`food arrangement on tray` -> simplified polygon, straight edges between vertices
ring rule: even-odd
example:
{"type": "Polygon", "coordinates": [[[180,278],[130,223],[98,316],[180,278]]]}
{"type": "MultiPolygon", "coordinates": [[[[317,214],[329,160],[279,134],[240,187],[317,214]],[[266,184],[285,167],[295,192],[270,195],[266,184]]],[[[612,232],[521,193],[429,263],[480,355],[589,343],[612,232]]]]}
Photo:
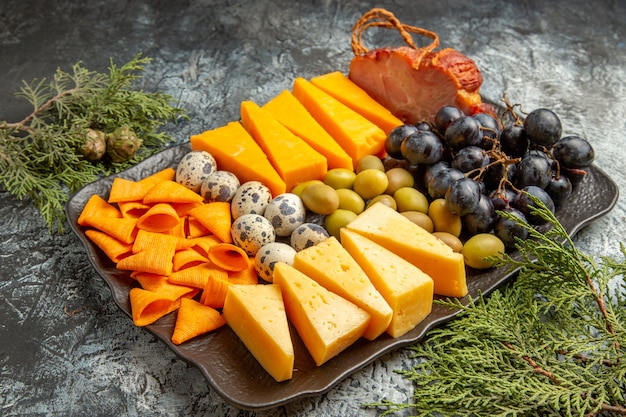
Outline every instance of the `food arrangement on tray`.
{"type": "MultiPolygon", "coordinates": [[[[183,352],[186,344],[197,350],[202,336],[226,339],[247,351],[277,384],[295,383],[293,391],[246,407],[273,405],[307,392],[302,381],[334,359],[362,350],[364,355],[322,383],[321,390],[391,348],[417,340],[427,328],[454,315],[449,312],[433,317],[434,297],[464,297],[477,289],[487,291],[511,277],[492,268],[498,253],[514,249],[515,239],[525,239],[527,232],[496,212],[505,210],[541,228],[543,220],[534,216],[532,195],[555,212],[577,195],[587,182],[606,182],[593,166],[593,148],[579,136],[561,137],[561,122],[551,110],[539,109],[521,117],[515,106],[486,104],[480,95],[481,75],[473,60],[452,49],[437,51],[438,37],[434,33],[403,24],[386,10],[374,9],[356,23],[353,33],[354,58],[347,75],[337,71],[308,79],[296,78],[291,91],[284,90],[262,106],[250,101],[241,102],[241,119],[190,137],[190,145],[170,152],[166,159],[133,174],[134,178],[116,177],[95,193],[81,196],[83,206],[72,209],[81,233],[108,258],[107,273],[113,268],[125,276],[116,290],[127,291],[124,307],[138,326],[155,326],[157,333],[183,352]],[[374,26],[397,29],[408,46],[367,50],[362,45],[362,32],[374,26]],[[410,33],[428,36],[434,40],[427,48],[415,47],[410,33]],[[496,279],[478,282],[484,271],[496,279]]],[[[232,401],[236,396],[215,379],[228,372],[206,370],[213,365],[197,360],[221,393],[232,401]]],[[[602,203],[572,221],[572,231],[606,208],[602,203]]],[[[259,370],[243,366],[237,376],[259,370]]]]}

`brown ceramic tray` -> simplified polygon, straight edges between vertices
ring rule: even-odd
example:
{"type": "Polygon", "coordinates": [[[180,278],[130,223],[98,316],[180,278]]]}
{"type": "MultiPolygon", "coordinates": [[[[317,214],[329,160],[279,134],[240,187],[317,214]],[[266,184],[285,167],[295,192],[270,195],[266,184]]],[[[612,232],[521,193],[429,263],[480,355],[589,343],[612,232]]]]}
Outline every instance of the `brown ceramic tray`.
{"type": "MultiPolygon", "coordinates": [[[[177,346],[170,343],[176,312],[172,313],[146,328],[159,338],[181,357],[196,366],[204,375],[212,388],[231,404],[241,409],[258,410],[274,407],[304,397],[318,395],[327,391],[347,376],[364,367],[390,351],[415,343],[421,339],[428,330],[452,319],[457,313],[453,311],[436,305],[428,318],[411,331],[399,338],[394,339],[385,334],[374,341],[360,340],[339,355],[322,366],[317,367],[294,331],[295,367],[293,379],[278,383],[264,370],[227,326],[177,346]]],[[[130,317],[129,291],[135,284],[127,271],[121,271],[85,236],[84,229],[77,225],[77,219],[85,204],[92,194],[98,194],[107,199],[114,176],[110,176],[89,184],[71,197],[66,207],[66,211],[70,225],[87,250],[91,263],[109,286],[116,304],[130,317]]],[[[584,226],[611,210],[617,201],[618,191],[616,184],[601,170],[592,165],[586,178],[576,189],[569,202],[557,211],[557,217],[572,236],[584,226]]],[[[190,144],[183,144],[166,150],[117,175],[135,181],[167,167],[175,167],[184,154],[190,151],[190,144]]],[[[474,298],[480,293],[486,295],[513,277],[515,273],[497,269],[484,272],[468,271],[469,294],[474,298]]],[[[467,302],[467,297],[460,301],[467,302]]]]}

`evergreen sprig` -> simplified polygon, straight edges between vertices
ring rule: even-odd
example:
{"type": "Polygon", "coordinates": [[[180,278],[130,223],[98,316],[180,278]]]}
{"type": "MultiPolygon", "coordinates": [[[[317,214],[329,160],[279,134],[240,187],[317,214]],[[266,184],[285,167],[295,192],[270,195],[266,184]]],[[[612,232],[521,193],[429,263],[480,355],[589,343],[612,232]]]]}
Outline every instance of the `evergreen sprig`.
{"type": "Polygon", "coordinates": [[[488,298],[480,294],[465,307],[457,300],[440,300],[441,304],[460,310],[458,317],[446,325],[431,331],[424,342],[410,347],[417,364],[410,369],[396,371],[415,383],[412,404],[400,404],[384,401],[366,406],[384,409],[382,416],[406,409],[414,411],[416,416],[609,416],[626,415],[626,350],[626,286],[624,279],[626,268],[626,248],[621,244],[622,260],[601,257],[598,261],[578,250],[556,217],[536,198],[536,211],[552,226],[545,234],[509,215],[529,230],[533,238],[518,242],[517,248],[522,257],[516,260],[507,255],[500,263],[501,267],[519,271],[516,281],[495,291],[488,298]]]}
{"type": "Polygon", "coordinates": [[[16,96],[29,102],[32,106],[32,112],[19,122],[0,121],[0,186],[19,199],[29,198],[39,210],[51,232],[63,232],[65,217],[64,207],[70,194],[102,176],[121,171],[162,149],[164,145],[173,141],[169,135],[160,130],[163,126],[186,116],[185,111],[173,105],[171,96],[160,93],[147,93],[134,87],[149,59],[138,54],[131,60],[120,67],[111,62],[107,73],[100,73],[88,70],[78,61],[69,73],[58,69],[51,79],[34,80],[29,83],[25,81],[16,96]],[[96,162],[88,161],[79,150],[85,142],[88,129],[95,129],[109,134],[122,126],[130,128],[142,141],[142,145],[132,158],[122,163],[112,161],[106,157],[96,162]]]}

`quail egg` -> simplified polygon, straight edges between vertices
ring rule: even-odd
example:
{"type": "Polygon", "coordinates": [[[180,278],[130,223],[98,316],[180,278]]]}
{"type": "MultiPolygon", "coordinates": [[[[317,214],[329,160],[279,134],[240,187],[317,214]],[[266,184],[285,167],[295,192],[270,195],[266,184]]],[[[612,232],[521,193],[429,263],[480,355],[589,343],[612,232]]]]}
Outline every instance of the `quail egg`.
{"type": "Polygon", "coordinates": [[[300,251],[311,246],[313,246],[329,238],[329,234],[325,228],[315,223],[303,223],[294,230],[291,235],[290,242],[291,246],[297,251],[300,251]]]}
{"type": "Polygon", "coordinates": [[[272,199],[272,197],[270,189],[259,181],[249,181],[242,184],[236,191],[231,202],[231,213],[234,220],[245,214],[258,214],[262,216],[267,206],[272,199]]]}
{"type": "Polygon", "coordinates": [[[277,196],[269,203],[265,210],[264,215],[272,224],[276,232],[277,236],[284,237],[289,236],[295,228],[304,223],[306,213],[306,209],[300,197],[292,193],[285,193],[277,196]]]}
{"type": "Polygon", "coordinates": [[[232,225],[231,232],[234,244],[240,247],[250,256],[254,256],[260,248],[264,245],[275,241],[276,235],[271,222],[261,215],[252,213],[242,215],[235,220],[232,225]]]}
{"type": "Polygon", "coordinates": [[[274,242],[263,245],[257,252],[255,256],[255,269],[258,275],[264,280],[268,282],[273,282],[273,275],[274,265],[278,262],[283,262],[292,266],[296,252],[292,247],[285,243],[279,242],[274,242]]]}
{"type": "Polygon", "coordinates": [[[216,201],[221,202],[230,202],[233,198],[237,190],[240,186],[240,182],[236,175],[231,172],[222,170],[216,170],[204,179],[201,186],[200,195],[208,202],[216,201]]]}
{"type": "Polygon", "coordinates": [[[191,151],[182,158],[178,165],[175,178],[178,183],[183,185],[195,192],[200,193],[203,180],[217,169],[217,165],[213,156],[209,153],[205,151],[191,151]]]}

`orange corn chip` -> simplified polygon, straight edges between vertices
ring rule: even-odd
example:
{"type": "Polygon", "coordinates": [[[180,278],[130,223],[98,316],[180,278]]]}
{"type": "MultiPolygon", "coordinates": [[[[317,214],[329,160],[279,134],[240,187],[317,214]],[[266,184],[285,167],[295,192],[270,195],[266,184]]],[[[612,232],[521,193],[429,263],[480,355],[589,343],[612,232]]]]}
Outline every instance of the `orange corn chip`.
{"type": "Polygon", "coordinates": [[[176,252],[173,259],[173,271],[175,272],[180,270],[186,268],[209,262],[209,259],[201,254],[196,250],[192,248],[181,250],[176,252]]]}
{"type": "Polygon", "coordinates": [[[152,183],[153,185],[159,182],[166,181],[174,181],[176,172],[172,167],[168,167],[151,175],[140,180],[139,182],[145,182],[152,183]]]}
{"type": "Polygon", "coordinates": [[[236,272],[248,269],[250,262],[249,256],[247,254],[242,248],[230,243],[220,243],[209,248],[208,257],[211,262],[216,265],[227,271],[232,271],[236,272]]]}
{"type": "Polygon", "coordinates": [[[135,240],[138,230],[136,227],[137,219],[129,218],[96,217],[95,216],[86,220],[88,224],[100,230],[125,243],[131,243],[135,240]]]}
{"type": "Polygon", "coordinates": [[[85,235],[97,246],[115,263],[119,262],[122,259],[132,254],[132,243],[125,243],[117,239],[106,233],[100,231],[98,230],[90,229],[85,231],[85,235]]]}
{"type": "Polygon", "coordinates": [[[178,203],[174,202],[170,204],[181,218],[182,217],[187,216],[190,210],[203,204],[203,203],[199,202],[185,203],[178,203]]]}
{"type": "Polygon", "coordinates": [[[197,243],[192,240],[166,234],[147,231],[145,230],[138,230],[133,246],[133,253],[137,253],[146,250],[157,248],[173,247],[176,250],[181,250],[195,246],[197,243]]]}
{"type": "Polygon", "coordinates": [[[89,220],[95,218],[111,217],[112,218],[121,218],[122,216],[121,212],[114,206],[109,203],[97,194],[93,194],[88,200],[80,214],[77,223],[82,226],[86,226],[90,225],[89,220]]]}
{"type": "Polygon", "coordinates": [[[174,329],[171,339],[172,343],[178,345],[197,336],[204,334],[223,326],[226,322],[222,315],[216,310],[191,299],[183,299],[180,304],[174,329]]]}
{"type": "Polygon", "coordinates": [[[249,264],[248,268],[241,271],[233,272],[228,272],[229,281],[234,284],[249,284],[253,285],[258,284],[259,280],[258,275],[255,268],[255,263],[252,259],[249,264]]]}
{"type": "Polygon", "coordinates": [[[226,202],[209,202],[193,209],[189,212],[189,215],[197,219],[199,222],[224,243],[232,243],[231,231],[232,221],[230,203],[226,202]]]}
{"type": "Polygon", "coordinates": [[[168,281],[173,284],[184,285],[200,289],[204,289],[209,278],[213,274],[219,274],[218,276],[226,272],[209,263],[202,264],[182,269],[172,273],[168,277],[168,281]]]}
{"type": "Polygon", "coordinates": [[[174,300],[158,293],[139,288],[132,288],[129,293],[131,307],[131,311],[134,324],[138,326],[144,326],[153,323],[162,317],[178,308],[180,304],[180,299],[174,300]]]}
{"type": "Polygon", "coordinates": [[[208,259],[208,254],[211,247],[217,244],[221,243],[219,239],[212,235],[208,235],[204,236],[198,237],[188,240],[193,242],[194,246],[192,247],[208,259]]]}
{"type": "Polygon", "coordinates": [[[182,297],[192,298],[198,294],[199,290],[194,288],[169,283],[167,276],[158,275],[156,274],[138,271],[133,271],[130,276],[137,280],[143,289],[163,295],[173,300],[176,300],[182,297]]]}
{"type": "Polygon", "coordinates": [[[186,241],[186,218],[179,218],[179,223],[165,233],[167,233],[167,234],[181,239],[186,241]]]}
{"type": "Polygon", "coordinates": [[[152,205],[144,204],[140,201],[129,201],[127,202],[118,202],[117,204],[121,213],[123,217],[130,218],[137,218],[137,219],[147,212],[152,205]]]}
{"type": "Polygon", "coordinates": [[[180,218],[174,208],[170,204],[164,203],[156,203],[147,212],[138,219],[137,226],[140,229],[153,232],[164,232],[168,231],[179,224],[180,218]]]}
{"type": "Polygon", "coordinates": [[[173,265],[174,247],[169,247],[156,247],[138,252],[120,260],[116,266],[118,269],[135,271],[148,272],[161,275],[168,275],[172,273],[173,265]]]}
{"type": "Polygon", "coordinates": [[[153,186],[143,198],[143,202],[147,204],[162,203],[185,203],[202,202],[203,198],[198,194],[184,186],[174,181],[162,181],[153,186]]]}
{"type": "Polygon", "coordinates": [[[186,236],[192,238],[201,237],[212,233],[205,227],[196,219],[192,217],[187,217],[187,229],[186,236]]]}
{"type": "Polygon", "coordinates": [[[200,299],[200,303],[215,308],[223,308],[228,288],[232,283],[228,280],[228,276],[226,273],[222,276],[214,275],[210,275],[204,288],[200,299]]]}
{"type": "Polygon", "coordinates": [[[108,200],[109,203],[115,203],[133,201],[142,201],[146,193],[155,185],[148,182],[135,181],[119,177],[116,177],[113,181],[108,200]]]}

